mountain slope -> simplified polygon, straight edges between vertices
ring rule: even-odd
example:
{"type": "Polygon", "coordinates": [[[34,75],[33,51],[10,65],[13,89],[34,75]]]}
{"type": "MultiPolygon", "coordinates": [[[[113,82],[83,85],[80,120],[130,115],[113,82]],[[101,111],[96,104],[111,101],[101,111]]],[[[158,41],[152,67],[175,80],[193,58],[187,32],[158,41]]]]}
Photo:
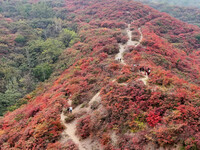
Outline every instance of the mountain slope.
{"type": "Polygon", "coordinates": [[[71,114],[67,114],[68,121],[75,120],[77,133],[75,133],[78,138],[86,140],[94,139],[94,142],[100,144],[102,149],[155,149],[162,148],[169,149],[182,147],[188,149],[196,149],[200,148],[200,133],[199,129],[200,123],[200,53],[199,54],[200,44],[199,38],[200,32],[200,28],[184,23],[165,14],[136,2],[120,0],[85,0],[66,0],[65,8],[69,12],[68,19],[78,24],[78,33],[81,40],[63,52],[63,55],[70,55],[75,57],[76,62],[62,73],[58,78],[48,84],[37,88],[35,94],[31,94],[26,96],[28,103],[22,106],[18,109],[12,112],[7,113],[4,118],[0,120],[0,141],[1,149],[76,149],[81,146],[75,141],[63,137],[63,132],[66,125],[62,123],[61,116],[63,109],[72,105],[76,110],[71,114]],[[114,58],[119,53],[120,45],[124,45],[130,40],[127,34],[129,23],[132,34],[132,39],[137,46],[133,45],[124,47],[126,51],[123,56],[124,64],[114,58]],[[133,64],[139,65],[140,67],[151,68],[151,75],[147,78],[135,68],[133,68],[133,64]],[[91,99],[100,91],[100,101],[97,100],[91,104],[91,99]]]}
{"type": "Polygon", "coordinates": [[[25,0],[15,0],[11,1],[0,1],[0,72],[0,117],[8,110],[13,110],[21,106],[21,98],[35,89],[39,82],[43,82],[51,77],[56,76],[57,72],[63,71],[68,66],[74,63],[73,58],[69,58],[69,62],[62,63],[58,62],[58,57],[62,54],[63,50],[74,44],[78,39],[76,32],[76,24],[70,24],[70,20],[65,19],[68,14],[64,8],[62,8],[66,3],[62,0],[53,1],[52,0],[33,2],[25,0]],[[16,102],[17,104],[12,107],[16,102]]]}
{"type": "Polygon", "coordinates": [[[136,0],[139,1],[150,6],[151,7],[152,7],[158,10],[158,11],[165,12],[176,18],[177,18],[182,21],[192,24],[200,26],[200,9],[195,7],[194,5],[194,7],[182,6],[176,6],[170,5],[166,3],[163,4],[162,2],[158,3],[154,3],[147,0],[136,0]]]}

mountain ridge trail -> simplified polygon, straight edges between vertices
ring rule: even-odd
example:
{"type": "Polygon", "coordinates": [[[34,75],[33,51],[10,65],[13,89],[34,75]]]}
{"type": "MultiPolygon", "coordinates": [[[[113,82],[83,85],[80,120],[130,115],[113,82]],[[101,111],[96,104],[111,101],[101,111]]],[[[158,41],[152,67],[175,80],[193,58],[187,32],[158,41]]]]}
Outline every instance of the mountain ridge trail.
{"type": "MultiPolygon", "coordinates": [[[[76,134],[76,125],[78,120],[76,119],[69,123],[66,123],[65,120],[66,116],[65,116],[63,111],[62,110],[61,116],[61,120],[62,124],[66,127],[62,134],[61,142],[70,139],[78,146],[79,150],[97,150],[98,147],[98,150],[99,150],[103,149],[101,148],[99,143],[95,143],[95,142],[88,138],[83,140],[80,140],[78,136],[76,134]]],[[[72,113],[75,114],[79,112],[81,111],[79,110],[87,111],[87,114],[91,109],[90,107],[94,101],[101,101],[100,92],[100,91],[89,101],[88,105],[89,104],[86,108],[81,108],[82,105],[81,104],[79,105],[74,109],[73,109],[72,113]]],[[[69,99],[68,103],[71,107],[72,103],[72,101],[73,100],[69,99]]]]}
{"type": "MultiPolygon", "coordinates": [[[[62,136],[61,141],[65,141],[69,139],[70,139],[78,146],[79,150],[97,150],[96,147],[97,146],[98,148],[98,150],[101,150],[102,149],[99,144],[100,143],[95,143],[96,145],[92,145],[93,141],[92,140],[88,138],[84,140],[80,140],[78,136],[76,134],[76,126],[78,118],[69,123],[66,123],[65,120],[66,116],[65,116],[63,111],[62,110],[61,116],[61,120],[62,124],[66,127],[62,134],[62,136]]],[[[130,29],[130,23],[126,29],[127,34],[129,39],[126,44],[119,43],[119,48],[120,46],[119,53],[115,56],[115,60],[122,60],[120,61],[123,65],[127,65],[126,64],[124,61],[123,55],[124,53],[127,49],[127,47],[132,45],[136,47],[140,44],[143,38],[143,36],[140,28],[138,29],[141,35],[141,36],[139,41],[132,41],[132,32],[130,29]]],[[[76,107],[73,111],[72,113],[74,114],[80,112],[80,110],[85,110],[87,113],[91,111],[91,107],[92,103],[96,101],[99,102],[101,101],[100,92],[100,91],[96,94],[95,94],[89,102],[87,107],[85,108],[81,108],[82,105],[81,104],[76,107]]],[[[72,104],[72,100],[70,98],[68,102],[69,106],[73,105],[72,104]]],[[[140,80],[146,83],[145,81],[146,77],[140,80]]],[[[127,84],[125,83],[120,84],[126,86],[127,84]]],[[[117,80],[115,79],[112,81],[114,82],[117,80]]]]}
{"type": "Polygon", "coordinates": [[[140,34],[140,38],[139,41],[132,41],[132,32],[130,28],[130,24],[128,24],[128,28],[126,28],[126,32],[128,36],[128,40],[125,44],[119,43],[119,52],[117,55],[116,53],[115,60],[119,60],[117,61],[122,60],[120,61],[123,65],[127,65],[126,64],[123,57],[124,52],[126,51],[128,46],[135,46],[135,48],[139,46],[141,43],[143,39],[143,35],[141,29],[142,28],[138,28],[140,34]]]}
{"type": "MultiPolygon", "coordinates": [[[[81,144],[80,140],[76,135],[76,127],[77,119],[69,123],[65,123],[65,120],[66,116],[65,116],[63,111],[62,110],[61,116],[61,120],[62,124],[66,127],[62,134],[63,135],[65,136],[61,138],[65,138],[65,140],[68,135],[68,138],[66,139],[71,139],[74,143],[78,145],[78,148],[81,150],[85,150],[83,149],[87,150],[82,146],[82,142],[81,144]]],[[[73,110],[73,113],[76,113],[78,109],[79,111],[80,107],[79,106],[77,107],[73,110]]],[[[70,99],[68,103],[71,104],[72,102],[70,99]]]]}

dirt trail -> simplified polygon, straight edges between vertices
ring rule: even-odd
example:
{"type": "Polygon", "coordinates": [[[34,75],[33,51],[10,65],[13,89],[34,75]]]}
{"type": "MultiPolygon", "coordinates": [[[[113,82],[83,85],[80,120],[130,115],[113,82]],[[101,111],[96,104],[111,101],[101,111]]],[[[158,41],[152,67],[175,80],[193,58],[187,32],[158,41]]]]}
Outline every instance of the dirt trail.
{"type": "MultiPolygon", "coordinates": [[[[90,107],[91,105],[94,101],[100,102],[101,101],[100,92],[100,91],[90,100],[89,105],[90,107]]],[[[88,108],[89,108],[89,107],[88,106],[88,108]]]]}
{"type": "MultiPolygon", "coordinates": [[[[140,38],[139,42],[135,45],[135,48],[139,46],[141,43],[143,39],[143,35],[141,29],[142,28],[138,28],[140,35],[141,35],[140,38]]],[[[146,85],[147,85],[148,80],[148,78],[149,80],[148,75],[145,74],[144,77],[139,79],[140,80],[146,85]]]]}
{"type": "Polygon", "coordinates": [[[76,126],[77,120],[74,121],[70,123],[65,123],[65,119],[66,117],[62,111],[61,118],[61,120],[64,125],[65,125],[66,129],[65,128],[64,133],[61,134],[64,135],[63,139],[64,137],[63,141],[65,141],[69,139],[70,139],[76,144],[77,144],[80,150],[84,149],[81,142],[80,142],[79,138],[75,135],[76,131],[76,126]]]}
{"type": "MultiPolygon", "coordinates": [[[[66,128],[63,132],[62,135],[61,142],[65,142],[69,139],[73,140],[74,143],[78,145],[79,150],[100,150],[102,149],[99,143],[96,142],[89,138],[88,138],[84,140],[80,140],[78,136],[76,134],[76,129],[77,119],[69,123],[65,123],[65,119],[66,117],[62,111],[61,116],[61,121],[66,128]]],[[[119,47],[120,47],[119,52],[116,56],[115,59],[117,60],[121,59],[121,62],[124,66],[126,63],[124,62],[123,55],[125,51],[126,51],[127,47],[132,45],[136,47],[140,44],[143,38],[143,36],[140,28],[138,29],[141,35],[140,40],[138,41],[132,41],[132,32],[130,29],[130,24],[129,24],[127,29],[126,30],[128,37],[129,38],[126,44],[121,44],[120,42],[119,47]]],[[[92,111],[90,107],[91,107],[92,103],[96,101],[99,102],[101,101],[100,92],[100,90],[89,102],[87,107],[85,108],[81,108],[81,105],[77,106],[74,110],[73,108],[73,114],[75,114],[83,110],[87,112],[87,113],[91,113],[91,111],[92,111]]],[[[145,85],[147,84],[148,77],[144,77],[146,78],[141,78],[145,85]]],[[[114,143],[116,143],[117,136],[114,134],[112,135],[114,143]]],[[[68,103],[71,107],[72,104],[72,101],[70,100],[69,99],[68,103]]],[[[126,86],[127,84],[125,83],[120,84],[126,86]]],[[[115,79],[112,81],[114,82],[117,80],[115,79]]]]}
{"type": "MultiPolygon", "coordinates": [[[[76,129],[77,119],[69,123],[65,123],[65,119],[66,117],[62,111],[61,116],[61,121],[64,125],[66,128],[63,132],[61,142],[65,142],[69,139],[70,139],[78,146],[79,150],[101,150],[100,144],[95,141],[91,140],[93,139],[88,138],[84,140],[80,140],[78,136],[76,134],[76,129]]],[[[101,101],[100,92],[99,92],[91,99],[87,108],[81,108],[81,105],[77,106],[74,110],[73,108],[73,114],[75,114],[81,111],[82,110],[87,111],[87,114],[90,110],[91,111],[90,107],[93,102],[96,101],[98,102],[101,101]]],[[[69,105],[73,104],[72,103],[71,99],[70,101],[69,99],[69,105]]]]}
{"type": "MultiPolygon", "coordinates": [[[[115,60],[117,60],[121,59],[121,63],[124,65],[126,65],[126,63],[124,61],[123,55],[125,51],[126,51],[128,46],[135,46],[135,48],[139,46],[141,43],[143,39],[143,35],[141,29],[142,28],[138,28],[139,34],[140,32],[140,37],[139,41],[132,41],[132,31],[130,29],[130,24],[129,24],[127,29],[126,30],[128,36],[128,40],[126,44],[124,44],[124,45],[120,43],[119,45],[120,49],[119,48],[119,53],[116,55],[115,60]]],[[[147,85],[148,77],[146,74],[144,77],[139,79],[140,80],[146,85],[147,85]]],[[[121,85],[127,85],[126,83],[122,83],[121,85]]],[[[112,80],[115,81],[115,80],[116,79],[112,80]]]]}
{"type": "Polygon", "coordinates": [[[145,77],[138,79],[140,80],[146,85],[147,85],[148,77],[148,75],[143,76],[145,77]]]}
{"type": "Polygon", "coordinates": [[[128,37],[129,38],[127,44],[126,42],[126,46],[133,46],[138,44],[140,42],[136,41],[132,41],[132,31],[130,29],[130,24],[129,24],[127,29],[126,30],[128,37]]]}
{"type": "MultiPolygon", "coordinates": [[[[77,144],[80,150],[88,150],[82,146],[82,142],[80,142],[80,140],[76,135],[76,126],[77,120],[75,120],[69,123],[65,123],[65,121],[66,115],[65,117],[64,112],[62,112],[61,116],[61,120],[64,125],[66,128],[63,132],[62,134],[64,137],[63,136],[61,141],[65,141],[69,139],[70,139],[76,144],[77,144]]],[[[73,110],[73,113],[76,113],[80,108],[79,106],[77,107],[73,110]]],[[[71,105],[72,101],[70,100],[68,101],[69,105],[71,105]]]]}
{"type": "Polygon", "coordinates": [[[125,51],[126,51],[128,46],[135,46],[135,47],[139,46],[141,42],[143,39],[143,35],[141,31],[141,28],[138,28],[139,31],[141,36],[140,35],[140,40],[138,41],[132,41],[132,31],[130,29],[130,25],[129,23],[128,28],[126,28],[126,31],[128,36],[128,40],[126,44],[124,44],[120,43],[119,46],[120,47],[119,52],[115,57],[115,60],[120,60],[118,59],[122,60],[120,61],[123,65],[127,65],[126,64],[124,61],[123,55],[125,51]]]}
{"type": "Polygon", "coordinates": [[[123,53],[126,51],[125,46],[126,45],[119,44],[120,50],[119,48],[119,53],[116,55],[115,60],[117,60],[121,59],[121,62],[124,66],[126,63],[124,61],[123,57],[123,53]]]}

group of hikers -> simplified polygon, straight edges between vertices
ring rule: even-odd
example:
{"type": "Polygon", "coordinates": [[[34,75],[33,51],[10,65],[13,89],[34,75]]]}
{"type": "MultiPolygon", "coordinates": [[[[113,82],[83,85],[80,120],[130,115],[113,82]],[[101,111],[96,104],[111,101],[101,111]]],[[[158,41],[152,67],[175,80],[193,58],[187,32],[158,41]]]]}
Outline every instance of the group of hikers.
{"type": "Polygon", "coordinates": [[[145,74],[149,76],[151,72],[151,70],[148,66],[148,68],[143,66],[140,67],[139,65],[135,64],[134,64],[132,68],[132,71],[137,71],[139,67],[139,72],[145,72],[145,74]]]}
{"type": "Polygon", "coordinates": [[[147,68],[147,69],[144,67],[140,67],[139,70],[141,72],[145,72],[147,76],[148,75],[149,76],[151,72],[150,68],[147,68]]]}
{"type": "MultiPolygon", "coordinates": [[[[148,66],[148,68],[143,66],[139,67],[141,66],[138,64],[134,64],[132,68],[132,71],[137,71],[139,68],[139,72],[145,72],[145,74],[149,76],[151,72],[151,70],[148,66]]],[[[73,106],[71,106],[67,108],[67,112],[72,113],[73,108],[71,107],[73,106]]],[[[117,59],[120,61],[121,61],[121,58],[117,59]]]]}
{"type": "MultiPolygon", "coordinates": [[[[149,67],[147,68],[143,66],[141,66],[141,68],[139,64],[134,64],[132,68],[132,71],[134,71],[138,70],[139,67],[139,73],[140,72],[144,72],[146,73],[144,74],[149,76],[151,72],[151,69],[149,67]]],[[[123,60],[120,58],[116,59],[120,62],[123,60]]]]}
{"type": "Polygon", "coordinates": [[[116,59],[120,62],[123,60],[120,58],[116,59]]]}

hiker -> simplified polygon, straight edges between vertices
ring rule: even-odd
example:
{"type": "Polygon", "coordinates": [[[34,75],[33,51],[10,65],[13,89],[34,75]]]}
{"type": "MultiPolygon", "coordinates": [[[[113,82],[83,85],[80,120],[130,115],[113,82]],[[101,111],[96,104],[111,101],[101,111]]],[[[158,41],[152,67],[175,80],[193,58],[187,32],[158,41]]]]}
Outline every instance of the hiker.
{"type": "Polygon", "coordinates": [[[132,68],[133,73],[136,69],[137,67],[137,66],[135,63],[132,68]]]}
{"type": "Polygon", "coordinates": [[[145,70],[144,67],[140,67],[139,71],[140,69],[140,72],[143,72],[145,70]]]}
{"type": "Polygon", "coordinates": [[[72,109],[74,108],[70,107],[69,106],[68,110],[71,114],[72,113],[72,109]]]}
{"type": "Polygon", "coordinates": [[[149,77],[151,71],[149,67],[146,72],[149,77]]]}

